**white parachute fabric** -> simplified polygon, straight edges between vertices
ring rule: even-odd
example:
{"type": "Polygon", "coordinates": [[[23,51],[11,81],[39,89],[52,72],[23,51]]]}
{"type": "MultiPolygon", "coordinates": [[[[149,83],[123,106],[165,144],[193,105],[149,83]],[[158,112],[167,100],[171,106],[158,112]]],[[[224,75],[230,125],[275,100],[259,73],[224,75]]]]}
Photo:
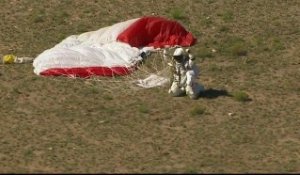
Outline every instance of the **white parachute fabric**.
{"type": "Polygon", "coordinates": [[[117,36],[140,18],[135,18],[137,19],[134,19],[123,22],[118,23],[111,26],[105,27],[95,31],[87,32],[83,33],[79,35],[72,35],[68,37],[54,47],[70,48],[70,47],[78,45],[89,46],[96,44],[102,44],[100,45],[106,44],[117,41],[117,36]]]}
{"type": "Polygon", "coordinates": [[[34,73],[47,75],[47,70],[53,71],[59,70],[58,74],[63,74],[64,71],[67,75],[68,74],[77,68],[85,68],[84,72],[75,73],[82,77],[88,76],[94,73],[86,73],[89,71],[93,71],[97,74],[111,76],[116,73],[114,71],[117,67],[117,72],[123,72],[127,73],[127,69],[132,68],[136,63],[142,59],[139,55],[140,51],[138,48],[132,47],[129,44],[116,41],[117,35],[127,28],[138,19],[134,19],[119,23],[114,25],[100,29],[96,31],[88,32],[78,35],[71,35],[50,49],[44,51],[33,61],[34,73]]]}
{"type": "Polygon", "coordinates": [[[105,65],[105,67],[122,67],[129,68],[133,66],[142,59],[139,55],[140,53],[139,49],[131,47],[128,44],[116,42],[111,42],[113,43],[102,45],[96,44],[89,46],[83,46],[81,45],[73,46],[70,48],[61,48],[57,47],[54,49],[46,50],[35,60],[33,64],[35,68],[34,71],[37,75],[38,74],[49,69],[53,69],[58,67],[63,68],[67,67],[69,69],[81,67],[94,67],[100,65],[105,65]]]}
{"type": "Polygon", "coordinates": [[[162,86],[169,82],[169,79],[165,77],[159,76],[155,74],[151,74],[150,76],[144,79],[140,79],[136,81],[136,84],[141,87],[146,88],[151,88],[159,86],[162,86]]]}

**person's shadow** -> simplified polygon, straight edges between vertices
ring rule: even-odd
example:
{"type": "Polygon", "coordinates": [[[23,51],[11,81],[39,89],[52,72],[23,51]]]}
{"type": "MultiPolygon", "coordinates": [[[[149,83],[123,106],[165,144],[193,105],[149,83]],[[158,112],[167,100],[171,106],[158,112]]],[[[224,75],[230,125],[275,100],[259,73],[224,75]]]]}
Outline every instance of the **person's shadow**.
{"type": "Polygon", "coordinates": [[[232,95],[227,92],[228,91],[222,89],[222,90],[211,89],[207,89],[205,90],[199,94],[198,98],[204,98],[213,99],[221,96],[232,97],[232,95]]]}

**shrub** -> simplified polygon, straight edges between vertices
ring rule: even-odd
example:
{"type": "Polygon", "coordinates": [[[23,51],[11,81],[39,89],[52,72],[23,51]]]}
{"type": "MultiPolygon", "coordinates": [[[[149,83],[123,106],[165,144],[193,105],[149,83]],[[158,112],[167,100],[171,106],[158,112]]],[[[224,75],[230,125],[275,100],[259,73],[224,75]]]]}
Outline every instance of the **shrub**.
{"type": "Polygon", "coordinates": [[[225,26],[221,26],[219,30],[221,32],[228,32],[229,30],[229,28],[225,26]]]}
{"type": "Polygon", "coordinates": [[[212,58],[213,56],[212,52],[207,48],[200,48],[198,52],[197,51],[197,56],[199,56],[201,58],[212,58]]]}
{"type": "Polygon", "coordinates": [[[285,49],[285,47],[283,43],[282,43],[280,39],[276,38],[275,38],[272,43],[272,47],[274,51],[283,50],[285,49]]]}
{"type": "Polygon", "coordinates": [[[171,14],[172,18],[179,20],[186,18],[185,17],[183,11],[180,9],[178,8],[173,10],[172,9],[171,14]]]}
{"type": "Polygon", "coordinates": [[[106,100],[113,100],[113,97],[109,95],[105,94],[104,96],[103,94],[103,99],[106,100]]]}
{"type": "Polygon", "coordinates": [[[226,39],[226,40],[221,46],[221,50],[226,54],[232,56],[246,56],[247,54],[247,44],[244,40],[244,39],[237,37],[233,36],[226,39]]]}
{"type": "Polygon", "coordinates": [[[243,45],[245,44],[240,43],[236,43],[238,44],[235,44],[229,48],[230,54],[233,56],[245,56],[247,55],[247,51],[245,46],[243,45]]]}
{"type": "Polygon", "coordinates": [[[234,92],[233,95],[234,99],[238,101],[243,102],[250,101],[249,95],[245,92],[241,91],[236,91],[238,92],[234,92]]]}
{"type": "Polygon", "coordinates": [[[233,20],[233,13],[230,11],[228,11],[224,13],[222,19],[224,20],[222,21],[229,22],[233,20]]]}
{"type": "Polygon", "coordinates": [[[201,106],[196,106],[198,107],[194,107],[190,112],[191,117],[192,116],[196,116],[203,115],[205,113],[206,109],[205,108],[201,106]]]}
{"type": "Polygon", "coordinates": [[[33,23],[41,23],[45,21],[45,16],[42,14],[38,14],[40,15],[35,16],[33,21],[35,22],[33,23]]]}
{"type": "Polygon", "coordinates": [[[149,108],[145,105],[141,105],[138,107],[138,111],[142,113],[146,114],[150,112],[149,108]]]}

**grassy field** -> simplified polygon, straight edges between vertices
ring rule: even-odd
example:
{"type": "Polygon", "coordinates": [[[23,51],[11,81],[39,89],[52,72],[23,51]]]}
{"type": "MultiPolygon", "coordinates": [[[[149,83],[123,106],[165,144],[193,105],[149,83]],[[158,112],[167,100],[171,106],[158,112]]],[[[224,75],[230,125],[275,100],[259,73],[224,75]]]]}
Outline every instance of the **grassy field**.
{"type": "Polygon", "coordinates": [[[149,89],[135,89],[105,80],[99,81],[80,79],[39,77],[35,75],[31,64],[15,65],[0,65],[0,173],[173,173],[276,173],[300,172],[300,10],[300,0],[294,0],[152,0],[145,1],[125,0],[0,0],[0,56],[12,53],[18,56],[26,56],[35,57],[44,50],[50,48],[68,36],[94,30],[126,20],[154,13],[180,22],[197,37],[199,42],[192,49],[196,56],[202,74],[199,81],[208,89],[198,100],[191,100],[187,97],[172,98],[168,95],[166,87],[149,89]]]}

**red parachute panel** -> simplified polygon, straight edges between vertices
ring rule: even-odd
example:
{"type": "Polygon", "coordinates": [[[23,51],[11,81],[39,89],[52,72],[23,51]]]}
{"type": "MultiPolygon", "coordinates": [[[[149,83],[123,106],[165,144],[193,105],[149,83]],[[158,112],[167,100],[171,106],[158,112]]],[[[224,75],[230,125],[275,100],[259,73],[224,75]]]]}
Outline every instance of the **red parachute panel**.
{"type": "Polygon", "coordinates": [[[94,75],[95,76],[106,76],[110,77],[115,76],[122,76],[127,75],[133,72],[136,68],[136,67],[90,67],[80,67],[76,68],[52,68],[47,70],[40,73],[40,75],[47,76],[59,76],[63,75],[71,77],[77,77],[88,78],[94,75]]]}
{"type": "Polygon", "coordinates": [[[161,17],[143,17],[135,22],[118,36],[116,40],[127,43],[134,47],[154,46],[156,48],[179,45],[185,47],[191,46],[196,43],[196,39],[190,32],[186,31],[182,25],[175,21],[165,19],[161,17]]]}

